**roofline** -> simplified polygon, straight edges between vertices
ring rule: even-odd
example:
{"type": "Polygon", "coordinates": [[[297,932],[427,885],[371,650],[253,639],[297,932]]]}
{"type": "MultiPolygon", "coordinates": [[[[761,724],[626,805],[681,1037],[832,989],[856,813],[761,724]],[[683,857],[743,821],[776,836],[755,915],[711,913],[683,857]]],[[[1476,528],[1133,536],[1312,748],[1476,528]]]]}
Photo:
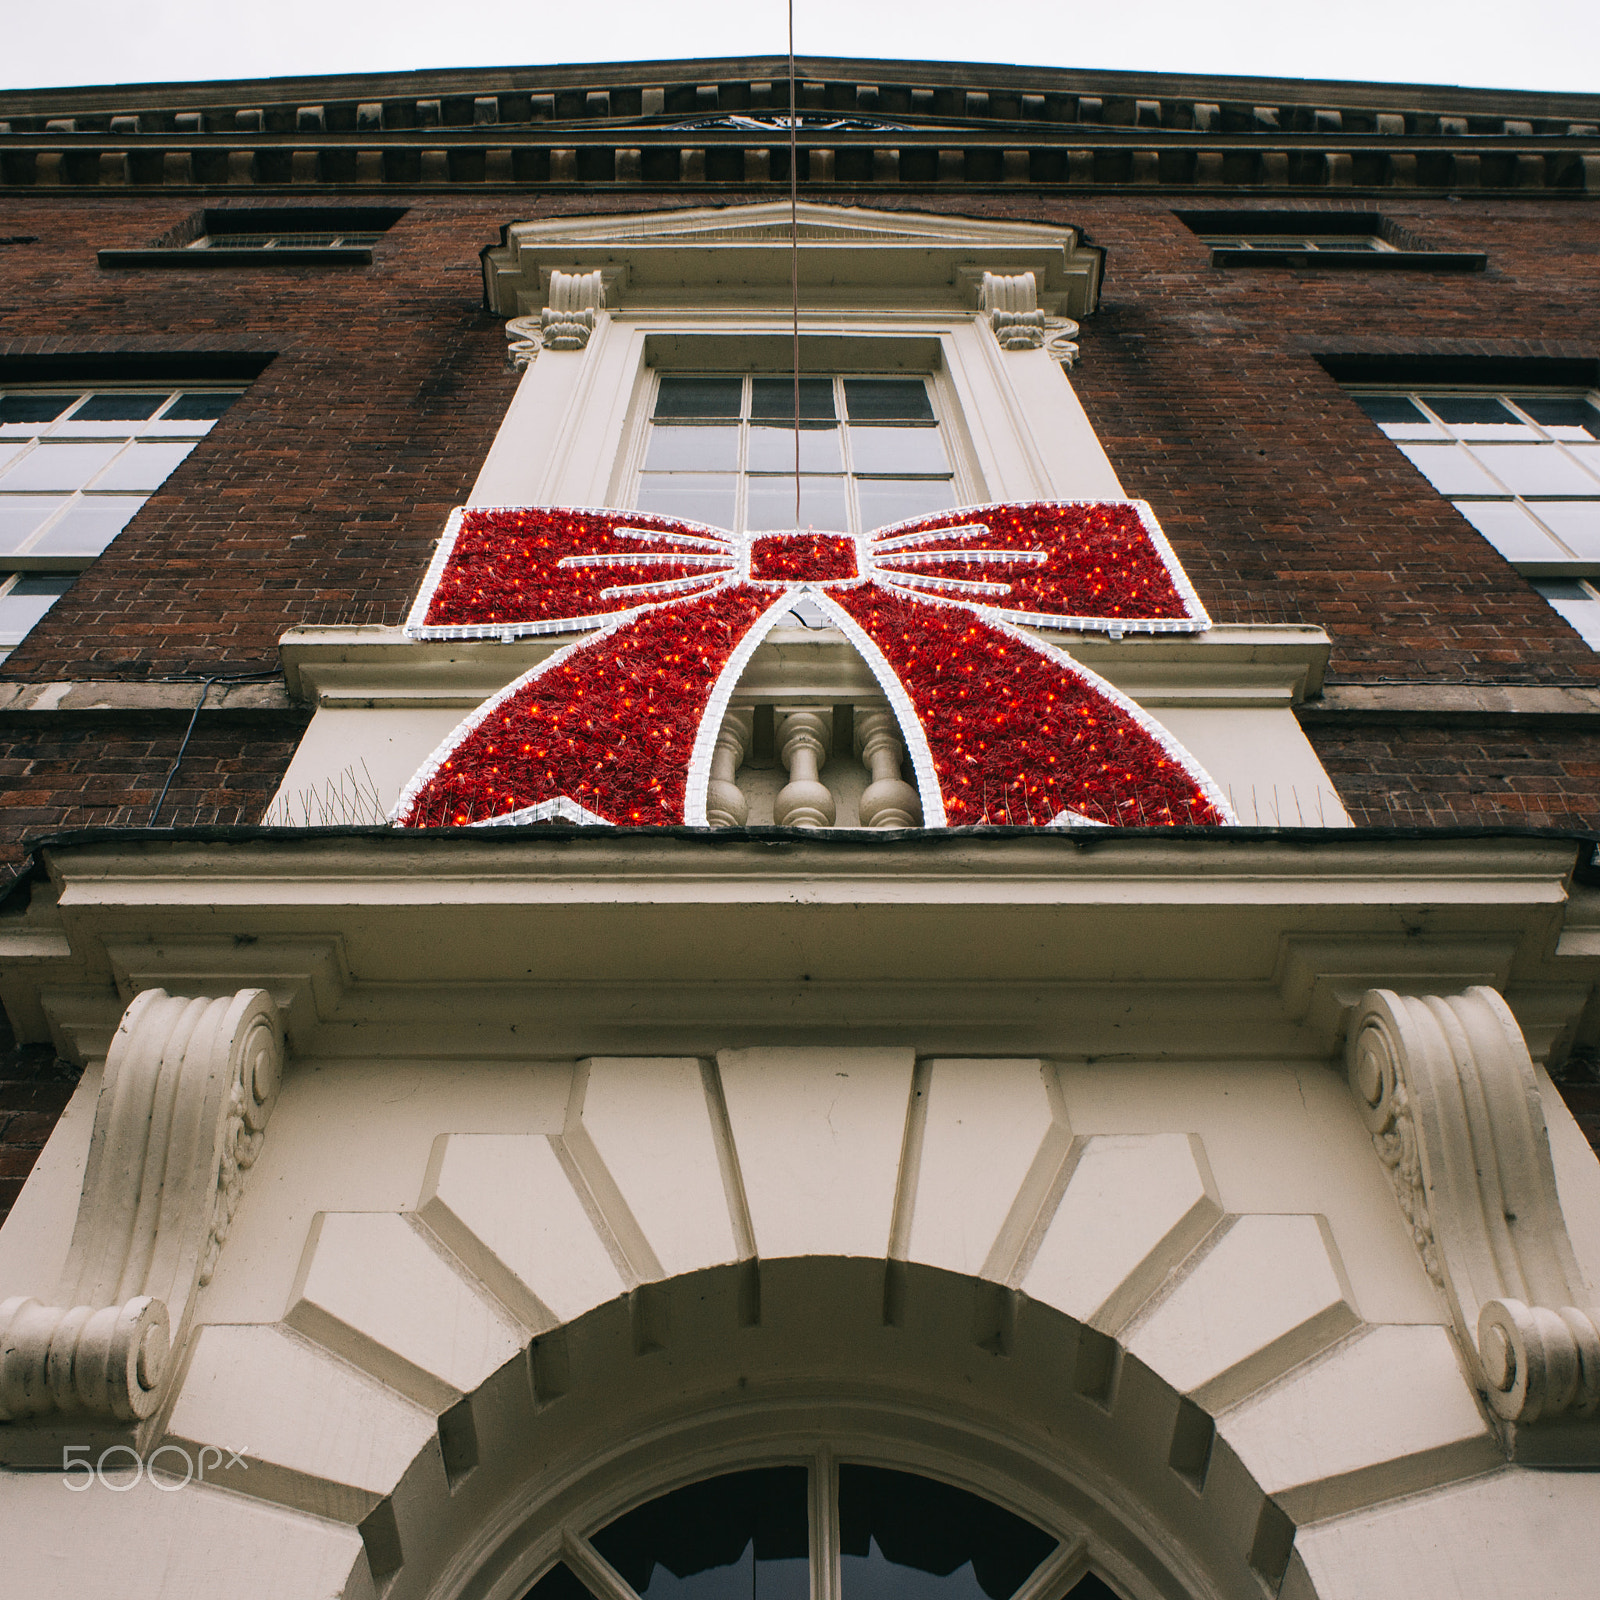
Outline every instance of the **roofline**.
{"type": "MultiPolygon", "coordinates": [[[[1600,114],[1600,95],[1469,86],[1139,72],[978,62],[947,62],[803,55],[796,59],[797,75],[803,80],[908,81],[925,85],[1073,93],[1098,90],[1176,99],[1269,100],[1298,105],[1354,102],[1375,109],[1489,113],[1515,109],[1529,116],[1592,118],[1600,114]]],[[[786,78],[787,57],[773,55],[652,61],[471,67],[392,72],[68,86],[37,89],[0,89],[0,113],[39,114],[90,98],[103,111],[145,104],[156,97],[169,104],[202,104],[218,98],[270,100],[380,98],[386,95],[425,95],[589,86],[786,78]]]]}

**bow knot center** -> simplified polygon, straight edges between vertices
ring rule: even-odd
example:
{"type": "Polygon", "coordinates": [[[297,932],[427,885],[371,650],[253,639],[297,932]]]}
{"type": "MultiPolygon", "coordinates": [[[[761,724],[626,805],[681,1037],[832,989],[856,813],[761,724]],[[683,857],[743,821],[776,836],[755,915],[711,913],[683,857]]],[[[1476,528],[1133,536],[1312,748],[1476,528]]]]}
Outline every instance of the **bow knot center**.
{"type": "Polygon", "coordinates": [[[856,579],[859,575],[856,541],[851,535],[807,533],[762,534],[752,540],[750,552],[750,578],[756,582],[821,583],[856,579]]]}

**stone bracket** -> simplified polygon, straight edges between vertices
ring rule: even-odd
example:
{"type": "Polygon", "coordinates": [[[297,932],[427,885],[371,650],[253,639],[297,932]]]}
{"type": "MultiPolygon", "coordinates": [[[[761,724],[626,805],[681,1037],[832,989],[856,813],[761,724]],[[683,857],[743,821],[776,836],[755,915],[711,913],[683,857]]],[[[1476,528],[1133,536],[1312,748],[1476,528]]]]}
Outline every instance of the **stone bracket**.
{"type": "Polygon", "coordinates": [[[1600,1465],[1600,1311],[1575,1259],[1559,1197],[1538,1083],[1523,1035],[1502,996],[1481,985],[1452,996],[1406,997],[1378,988],[1364,994],[1350,1025],[1346,1062],[1352,1092],[1389,1175],[1423,1264],[1445,1296],[1468,1366],[1514,1460],[1600,1465]]]}
{"type": "Polygon", "coordinates": [[[606,299],[603,272],[598,269],[582,273],[551,272],[548,287],[548,303],[538,316],[517,316],[508,320],[505,331],[510,344],[507,357],[512,366],[521,368],[532,364],[541,350],[584,351],[594,328],[597,313],[604,308],[606,299]]]}
{"type": "Polygon", "coordinates": [[[251,988],[223,998],[193,1000],[150,988],[129,1004],[110,1046],[70,1250],[61,1280],[47,1300],[21,1293],[0,1300],[0,1460],[30,1459],[28,1434],[64,1416],[137,1428],[160,1411],[197,1293],[209,1281],[276,1098],[285,1054],[277,1009],[268,992],[251,988]]]}

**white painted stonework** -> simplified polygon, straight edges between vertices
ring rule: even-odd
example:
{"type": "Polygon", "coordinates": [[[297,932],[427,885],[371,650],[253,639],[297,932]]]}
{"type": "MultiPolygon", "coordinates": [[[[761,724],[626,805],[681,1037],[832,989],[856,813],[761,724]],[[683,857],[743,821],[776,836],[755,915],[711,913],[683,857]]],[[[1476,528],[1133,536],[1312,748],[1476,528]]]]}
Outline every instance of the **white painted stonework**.
{"type": "MultiPolygon", "coordinates": [[[[1470,1597],[1590,1595],[1600,1452],[1581,1328],[1600,1256],[1600,1170],[1534,1063],[1574,1022],[1593,977],[1594,894],[1569,883],[1563,846],[1539,841],[1325,847],[1315,885],[1286,845],[970,841],[935,855],[801,843],[786,869],[752,844],[354,839],[211,849],[159,844],[67,848],[4,943],[7,1003],[91,1066],[0,1241],[0,1291],[47,1303],[73,1249],[72,1215],[101,1215],[116,1186],[91,1152],[127,1048],[102,1072],[127,987],[195,992],[249,1028],[236,994],[266,994],[288,1038],[281,1086],[220,1244],[141,1422],[18,1411],[0,1425],[9,1583],[32,1597],[92,1592],[111,1570],[131,1595],[520,1597],[558,1552],[661,1488],[744,1463],[832,1457],[905,1464],[1009,1503],[1063,1539],[1059,1585],[1088,1566],[1133,1600],[1365,1600],[1375,1594],[1470,1597]],[[1526,1178],[1502,1161],[1504,1194],[1544,1206],[1521,1260],[1522,1327],[1574,1329],[1572,1378],[1541,1414],[1497,1400],[1470,1308],[1490,1298],[1467,1244],[1476,1214],[1443,1176],[1478,1134],[1433,1107],[1467,1069],[1497,1112],[1494,1148],[1532,1152],[1526,1178]],[[1385,1083],[1407,1085],[1434,1241],[1421,1248],[1374,1135],[1370,1025],[1411,1009],[1468,1027],[1475,1054],[1450,1058],[1391,1022],[1385,1083]],[[63,1446],[126,1447],[86,1489],[63,1482],[63,1446]],[[1396,906],[1427,931],[1389,941],[1396,906]],[[1376,997],[1381,971],[1416,998],[1376,997]]],[[[217,1169],[177,1188],[214,1197],[217,1169]]],[[[175,1086],[174,1116],[206,1097],[175,1086]]]]}

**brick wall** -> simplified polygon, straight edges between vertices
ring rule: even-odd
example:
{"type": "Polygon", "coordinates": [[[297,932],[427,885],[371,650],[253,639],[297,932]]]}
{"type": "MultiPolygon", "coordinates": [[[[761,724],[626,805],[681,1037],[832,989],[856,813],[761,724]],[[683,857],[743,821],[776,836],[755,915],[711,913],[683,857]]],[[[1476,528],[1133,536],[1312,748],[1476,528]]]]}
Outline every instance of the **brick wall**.
{"type": "MultiPolygon", "coordinates": [[[[1185,197],[956,195],[875,189],[829,196],[848,203],[1076,223],[1109,252],[1103,308],[1085,325],[1075,385],[1129,492],[1149,499],[1218,620],[1317,622],[1334,636],[1331,682],[1600,683],[1598,657],[1408,464],[1345,395],[1317,358],[1332,354],[1571,359],[1600,357],[1600,257],[1594,250],[1596,203],[1576,196],[1486,200],[1385,197],[1382,212],[1435,247],[1487,251],[1485,273],[1211,268],[1208,248],[1175,217],[1185,197]]],[[[0,249],[0,363],[117,355],[240,352],[272,357],[244,397],[0,671],[0,681],[272,670],[278,636],[293,624],[400,620],[449,508],[469,490],[514,387],[500,322],[482,312],[478,254],[509,217],[675,206],[681,197],[597,192],[591,197],[416,196],[365,267],[100,270],[96,248],[145,245],[179,227],[195,208],[181,198],[74,194],[8,198],[8,234],[39,241],[0,249]]],[[[1360,821],[1600,824],[1600,784],[1584,733],[1482,728],[1469,747],[1441,728],[1385,729],[1321,717],[1311,735],[1360,821]]],[[[9,837],[80,821],[137,821],[179,729],[132,729],[106,721],[69,753],[48,726],[31,751],[8,724],[9,837]]],[[[293,730],[239,743],[239,771],[194,767],[172,820],[249,820],[275,786],[292,748],[293,730]]],[[[225,734],[210,759],[227,764],[225,734]]]]}
{"type": "MultiPolygon", "coordinates": [[[[189,719],[182,714],[138,715],[52,714],[32,712],[0,717],[0,787],[6,800],[0,812],[0,889],[9,882],[23,859],[26,838],[64,828],[145,825],[179,751],[189,719]]],[[[256,823],[277,787],[309,719],[309,712],[294,711],[242,719],[215,712],[198,719],[157,819],[163,825],[256,823]]]]}
{"type": "Polygon", "coordinates": [[[1357,826],[1469,826],[1513,823],[1541,827],[1600,830],[1600,728],[1551,727],[1537,716],[1523,716],[1510,723],[1444,721],[1433,726],[1387,723],[1329,715],[1303,718],[1308,736],[1357,826]]]}
{"type": "Polygon", "coordinates": [[[0,1010],[0,1223],[6,1218],[78,1082],[80,1070],[58,1059],[48,1045],[17,1045],[8,1020],[0,1010]]]}

